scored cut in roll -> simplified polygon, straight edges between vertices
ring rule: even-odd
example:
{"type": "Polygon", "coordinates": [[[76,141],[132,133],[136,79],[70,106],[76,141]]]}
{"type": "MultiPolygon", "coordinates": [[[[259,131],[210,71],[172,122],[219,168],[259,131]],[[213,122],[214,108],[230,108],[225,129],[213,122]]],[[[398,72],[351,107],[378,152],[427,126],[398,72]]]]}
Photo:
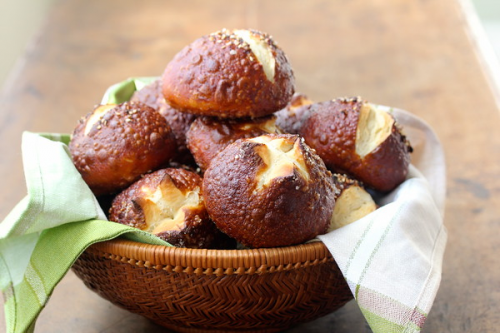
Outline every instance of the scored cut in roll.
{"type": "Polygon", "coordinates": [[[376,190],[384,192],[392,190],[406,179],[410,161],[411,145],[391,114],[378,106],[364,101],[360,97],[354,98],[342,98],[325,102],[311,104],[306,108],[314,108],[314,112],[308,117],[301,128],[300,133],[309,145],[314,148],[331,170],[338,173],[346,173],[361,181],[366,185],[376,190]]]}
{"type": "Polygon", "coordinates": [[[197,248],[209,248],[218,249],[234,247],[236,242],[218,230],[209,217],[205,207],[202,192],[202,178],[195,173],[181,168],[168,168],[159,170],[145,176],[123,191],[113,200],[109,215],[111,221],[131,226],[151,233],[178,247],[197,248]]]}
{"type": "Polygon", "coordinates": [[[204,176],[203,189],[207,210],[219,229],[246,246],[252,248],[286,246],[302,243],[326,232],[331,219],[334,205],[334,195],[335,189],[331,175],[320,158],[305,143],[299,136],[287,134],[269,134],[253,138],[238,140],[228,146],[214,158],[204,176]]]}
{"type": "Polygon", "coordinates": [[[168,103],[178,110],[199,115],[214,116],[222,118],[260,117],[268,115],[285,107],[293,95],[295,82],[293,72],[285,53],[279,48],[270,35],[254,30],[222,30],[199,38],[179,52],[167,65],[162,77],[163,94],[168,103]]]}

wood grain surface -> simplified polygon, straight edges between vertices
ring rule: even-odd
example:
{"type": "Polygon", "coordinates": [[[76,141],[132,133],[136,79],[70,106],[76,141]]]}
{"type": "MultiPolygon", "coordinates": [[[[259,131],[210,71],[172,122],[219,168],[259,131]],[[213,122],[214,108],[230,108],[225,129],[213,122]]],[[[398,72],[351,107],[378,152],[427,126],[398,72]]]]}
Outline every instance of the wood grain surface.
{"type": "MultiPolygon", "coordinates": [[[[256,28],[270,33],[288,55],[296,75],[297,89],[316,101],[358,95],[372,102],[406,109],[427,121],[435,130],[444,145],[447,164],[447,198],[445,222],[449,232],[448,244],[444,260],[442,284],[423,332],[500,332],[500,267],[499,262],[500,238],[496,233],[500,225],[500,136],[496,130],[500,125],[499,104],[487,78],[486,69],[476,46],[476,38],[467,25],[466,16],[458,0],[420,1],[387,0],[233,1],[199,1],[67,0],[56,3],[33,44],[22,58],[23,64],[7,84],[0,97],[0,175],[3,183],[0,189],[0,220],[4,217],[26,193],[20,151],[21,131],[50,132],[71,132],[79,118],[91,110],[108,86],[131,76],[159,76],[170,59],[184,46],[200,36],[224,28],[256,28]]],[[[47,307],[42,311],[35,332],[162,332],[166,331],[142,318],[119,309],[92,293],[70,272],[57,287],[47,307]]],[[[288,332],[371,332],[355,303],[351,302],[339,311],[316,321],[293,328],[288,332]]],[[[0,313],[0,327],[5,327],[5,317],[0,313]]]]}

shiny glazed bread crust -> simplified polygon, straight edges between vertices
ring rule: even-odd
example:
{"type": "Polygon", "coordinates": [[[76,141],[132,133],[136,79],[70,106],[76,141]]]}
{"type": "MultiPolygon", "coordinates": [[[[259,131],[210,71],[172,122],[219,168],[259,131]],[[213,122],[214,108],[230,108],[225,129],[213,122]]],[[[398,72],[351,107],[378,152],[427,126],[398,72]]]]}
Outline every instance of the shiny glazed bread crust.
{"type": "Polygon", "coordinates": [[[178,153],[174,158],[177,162],[190,164],[192,162],[192,158],[186,144],[186,133],[196,117],[195,115],[178,111],[169,105],[166,101],[163,95],[162,90],[161,80],[159,79],[135,92],[131,99],[134,102],[141,102],[157,110],[167,121],[172,130],[177,146],[178,153]]]}
{"type": "Polygon", "coordinates": [[[231,144],[214,158],[204,177],[203,188],[207,210],[214,221],[221,230],[246,246],[254,248],[284,246],[302,243],[313,238],[317,235],[326,232],[333,211],[334,201],[334,187],[331,175],[321,160],[297,135],[267,135],[252,139],[243,139],[231,144]],[[284,140],[283,152],[273,152],[274,148],[269,148],[273,140],[284,140]],[[262,138],[270,138],[271,142],[259,141],[262,138]],[[268,163],[273,160],[277,163],[268,163]]]}
{"type": "Polygon", "coordinates": [[[199,117],[194,121],[186,135],[188,147],[197,164],[202,170],[206,170],[209,166],[212,159],[227,146],[238,139],[246,138],[250,138],[270,133],[276,133],[275,120],[275,116],[268,116],[252,119],[248,118],[240,119],[219,119],[212,117],[199,117]]]}
{"type": "Polygon", "coordinates": [[[224,30],[199,38],[179,52],[167,66],[162,77],[163,94],[168,103],[179,110],[195,114],[213,116],[224,118],[257,117],[268,115],[286,106],[294,92],[294,77],[292,69],[285,54],[276,44],[270,36],[262,32],[252,31],[252,36],[257,40],[264,43],[272,55],[274,67],[274,75],[271,81],[266,74],[266,63],[261,63],[249,44],[233,31],[224,30]]]}
{"type": "MultiPolygon", "coordinates": [[[[335,100],[313,104],[306,107],[314,110],[302,127],[300,134],[310,146],[316,150],[318,154],[324,161],[328,168],[337,173],[346,173],[361,181],[369,187],[384,192],[392,190],[406,179],[410,160],[411,147],[395,121],[387,122],[391,127],[387,129],[388,136],[365,156],[360,156],[357,152],[358,125],[363,108],[368,106],[359,98],[340,98],[335,100]]],[[[386,116],[393,118],[390,114],[386,116]]]]}
{"type": "Polygon", "coordinates": [[[205,207],[201,191],[202,179],[196,173],[178,168],[168,168],[159,170],[145,176],[115,197],[110,210],[109,219],[115,222],[127,225],[150,232],[165,240],[174,246],[190,248],[226,248],[234,245],[234,241],[219,231],[209,217],[205,207]]]}
{"type": "Polygon", "coordinates": [[[127,102],[114,106],[100,106],[79,121],[73,133],[69,148],[75,165],[88,185],[97,196],[116,193],[131,184],[143,174],[159,168],[167,163],[176,154],[176,144],[170,128],[164,118],[152,108],[141,103],[127,102]],[[95,113],[106,109],[104,113],[100,114],[95,113]]]}

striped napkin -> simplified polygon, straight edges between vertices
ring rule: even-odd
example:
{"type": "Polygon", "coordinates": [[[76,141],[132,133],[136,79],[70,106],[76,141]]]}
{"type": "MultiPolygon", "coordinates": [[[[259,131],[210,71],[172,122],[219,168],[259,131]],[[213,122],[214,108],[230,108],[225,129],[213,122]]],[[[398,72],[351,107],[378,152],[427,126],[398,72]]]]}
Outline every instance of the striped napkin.
{"type": "MultiPolygon", "coordinates": [[[[445,191],[445,165],[440,143],[431,129],[418,118],[402,110],[390,109],[403,126],[415,149],[409,179],[387,196],[378,199],[381,208],[359,221],[319,237],[327,246],[336,260],[372,330],[377,333],[404,332],[418,332],[422,327],[431,307],[440,283],[442,258],[446,241],[446,231],[442,223],[445,191]]],[[[67,146],[69,135],[39,134],[25,132],[23,136],[22,151],[28,194],[12,211],[0,225],[0,288],[3,292],[7,332],[32,332],[38,315],[45,305],[55,287],[81,253],[91,244],[123,235],[135,240],[152,244],[168,244],[145,232],[118,224],[105,221],[105,217],[95,198],[72,164],[67,146]]],[[[119,103],[129,99],[134,91],[153,81],[154,78],[130,79],[110,87],[103,99],[103,103],[119,103]]]]}
{"type": "Polygon", "coordinates": [[[423,326],[431,308],[441,280],[442,262],[447,237],[447,233],[443,220],[446,182],[444,156],[439,140],[428,125],[410,113],[396,109],[388,109],[403,127],[410,140],[415,151],[407,180],[390,194],[377,200],[381,207],[361,220],[319,237],[326,245],[338,264],[361,310],[373,331],[379,333],[419,332],[423,326]]]}
{"type": "Polygon", "coordinates": [[[0,225],[0,287],[3,293],[6,324],[6,332],[33,332],[36,319],[55,287],[81,253],[91,244],[115,238],[128,233],[128,238],[147,243],[162,245],[169,245],[149,234],[136,229],[107,221],[94,196],[74,167],[67,148],[69,135],[40,135],[26,131],[23,135],[22,145],[23,161],[28,191],[27,195],[12,211],[0,225]]]}

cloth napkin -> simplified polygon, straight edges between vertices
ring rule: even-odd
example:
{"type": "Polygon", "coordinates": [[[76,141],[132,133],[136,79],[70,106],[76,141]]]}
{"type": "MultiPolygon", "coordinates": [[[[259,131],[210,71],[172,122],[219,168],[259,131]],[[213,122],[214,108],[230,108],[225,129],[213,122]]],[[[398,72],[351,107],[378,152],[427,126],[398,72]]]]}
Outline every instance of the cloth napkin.
{"type": "Polygon", "coordinates": [[[423,326],[434,301],[441,279],[442,261],[448,234],[443,223],[446,184],[444,155],[438,138],[427,124],[415,116],[402,110],[387,108],[403,127],[415,151],[407,180],[391,193],[378,199],[378,203],[382,206],[374,212],[351,224],[319,237],[331,252],[344,276],[361,310],[373,331],[377,333],[419,332],[423,326]]]}
{"type": "Polygon", "coordinates": [[[161,245],[170,245],[150,234],[130,227],[107,221],[94,196],[74,167],[67,146],[69,135],[41,135],[25,131],[22,140],[23,162],[28,194],[12,211],[0,225],[0,287],[3,293],[6,322],[6,332],[33,332],[36,319],[55,287],[81,253],[91,244],[115,238],[121,235],[128,234],[127,238],[147,243],[161,245]]]}
{"type": "MultiPolygon", "coordinates": [[[[333,255],[345,277],[362,312],[374,332],[419,332],[430,310],[440,283],[442,259],[446,242],[446,230],[443,224],[445,189],[445,163],[440,143],[431,128],[420,119],[402,110],[387,108],[403,126],[415,150],[408,179],[392,193],[376,199],[381,207],[373,213],[358,221],[320,237],[333,255]]],[[[0,287],[3,293],[7,332],[33,332],[37,318],[57,284],[82,252],[92,244],[121,236],[151,244],[170,245],[155,237],[136,229],[107,221],[94,196],[72,164],[67,145],[70,139],[68,135],[25,133],[22,145],[23,161],[28,194],[0,224],[0,287]]],[[[134,92],[156,78],[132,78],[110,87],[103,97],[102,103],[119,103],[129,99],[134,92]]]]}

